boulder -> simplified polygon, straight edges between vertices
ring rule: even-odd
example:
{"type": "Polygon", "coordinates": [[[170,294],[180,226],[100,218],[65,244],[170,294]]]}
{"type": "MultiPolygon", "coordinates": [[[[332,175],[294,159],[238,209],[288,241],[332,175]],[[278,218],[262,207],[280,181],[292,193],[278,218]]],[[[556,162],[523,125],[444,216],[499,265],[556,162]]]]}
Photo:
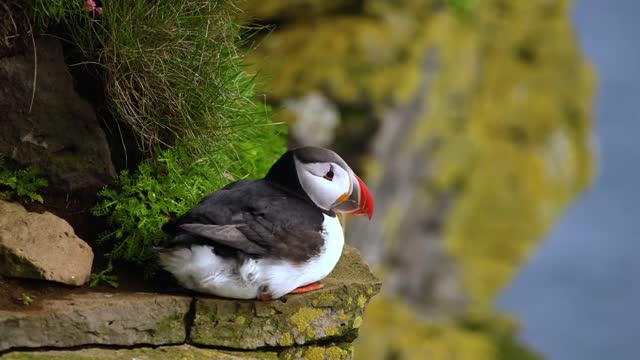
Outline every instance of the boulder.
{"type": "Polygon", "coordinates": [[[74,230],[66,221],[48,212],[42,213],[29,212],[19,204],[4,201],[0,201],[0,274],[8,276],[50,280],[66,284],[80,286],[89,280],[94,255],[90,247],[81,239],[75,235],[74,230]]]}
{"type": "Polygon", "coordinates": [[[0,58],[0,127],[0,153],[22,165],[34,165],[49,178],[50,187],[66,192],[78,191],[95,192],[108,183],[115,173],[106,136],[97,120],[93,107],[75,92],[72,78],[65,63],[60,41],[52,37],[42,37],[35,42],[35,51],[31,48],[26,54],[10,57],[0,58]]]}

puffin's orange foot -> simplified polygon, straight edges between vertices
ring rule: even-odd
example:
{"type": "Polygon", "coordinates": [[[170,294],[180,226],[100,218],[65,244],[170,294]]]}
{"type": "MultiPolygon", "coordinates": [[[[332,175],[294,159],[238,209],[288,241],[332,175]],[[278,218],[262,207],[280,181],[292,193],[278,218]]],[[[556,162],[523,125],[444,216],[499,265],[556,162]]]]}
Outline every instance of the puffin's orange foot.
{"type": "Polygon", "coordinates": [[[299,287],[290,292],[290,294],[298,294],[312,291],[322,289],[325,285],[318,282],[314,282],[314,283],[299,287]]]}
{"type": "Polygon", "coordinates": [[[273,300],[271,294],[262,294],[258,296],[257,299],[261,301],[269,301],[273,300]]]}

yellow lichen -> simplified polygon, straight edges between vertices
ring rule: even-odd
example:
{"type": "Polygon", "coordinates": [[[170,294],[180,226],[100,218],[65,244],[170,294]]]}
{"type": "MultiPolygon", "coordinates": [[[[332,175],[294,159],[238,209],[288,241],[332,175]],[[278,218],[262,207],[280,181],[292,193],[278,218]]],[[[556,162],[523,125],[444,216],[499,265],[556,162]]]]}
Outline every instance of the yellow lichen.
{"type": "Polygon", "coordinates": [[[296,312],[291,318],[291,322],[297,327],[300,332],[304,332],[311,323],[323,315],[323,311],[320,309],[316,309],[307,307],[303,307],[296,312]]]}
{"type": "Polygon", "coordinates": [[[318,347],[310,347],[305,351],[304,355],[304,359],[311,360],[324,360],[325,356],[325,349],[318,347]]]}
{"type": "Polygon", "coordinates": [[[336,334],[337,333],[337,329],[336,328],[332,326],[328,326],[324,331],[326,336],[332,336],[336,334]]]}
{"type": "Polygon", "coordinates": [[[280,336],[279,343],[282,346],[290,346],[294,343],[292,335],[288,332],[286,332],[280,336]]]}
{"type": "Polygon", "coordinates": [[[241,315],[239,316],[233,321],[237,324],[242,325],[246,322],[246,318],[243,316],[241,315]]]}
{"type": "Polygon", "coordinates": [[[327,348],[325,352],[327,360],[338,360],[349,359],[349,352],[340,348],[336,346],[332,346],[328,348],[327,348]]]}
{"type": "Polygon", "coordinates": [[[363,295],[359,295],[357,299],[357,306],[360,308],[364,308],[366,304],[367,300],[367,297],[363,295]]]}
{"type": "Polygon", "coordinates": [[[357,316],[354,320],[352,326],[352,327],[357,329],[358,328],[361,326],[362,322],[362,318],[361,316],[357,316]]]}

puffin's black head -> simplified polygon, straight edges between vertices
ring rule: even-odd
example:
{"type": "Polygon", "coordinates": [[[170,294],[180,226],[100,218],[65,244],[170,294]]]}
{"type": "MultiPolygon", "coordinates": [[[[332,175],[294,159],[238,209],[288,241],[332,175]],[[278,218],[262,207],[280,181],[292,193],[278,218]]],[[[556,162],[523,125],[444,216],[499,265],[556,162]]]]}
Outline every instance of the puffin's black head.
{"type": "Polygon", "coordinates": [[[323,210],[329,210],[348,213],[356,215],[361,214],[372,218],[374,206],[372,197],[363,181],[356,175],[341,157],[334,152],[324,148],[308,146],[289,150],[272,166],[265,178],[270,181],[275,182],[295,192],[302,194],[323,210]]]}

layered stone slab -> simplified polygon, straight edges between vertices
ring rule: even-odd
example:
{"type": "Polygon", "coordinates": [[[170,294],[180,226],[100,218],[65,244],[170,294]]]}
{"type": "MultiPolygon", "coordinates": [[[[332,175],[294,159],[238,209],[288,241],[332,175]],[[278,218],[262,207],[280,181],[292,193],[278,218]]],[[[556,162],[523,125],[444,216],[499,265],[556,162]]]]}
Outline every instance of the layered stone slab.
{"type": "Polygon", "coordinates": [[[183,343],[186,336],[185,317],[190,308],[191,298],[185,297],[145,293],[109,293],[90,292],[86,293],[73,293],[67,298],[43,300],[39,309],[26,309],[22,311],[0,311],[0,351],[14,348],[35,347],[70,347],[89,344],[122,345],[150,344],[159,345],[183,343]]]}
{"type": "Polygon", "coordinates": [[[106,349],[94,348],[74,350],[60,350],[36,352],[16,352],[0,357],[3,360],[133,360],[174,360],[178,359],[201,360],[291,360],[314,359],[347,360],[352,358],[351,344],[331,344],[324,346],[305,346],[286,349],[278,353],[274,350],[256,351],[249,352],[241,351],[206,349],[199,348],[189,345],[167,346],[154,348],[146,347],[131,349],[106,349]]]}

